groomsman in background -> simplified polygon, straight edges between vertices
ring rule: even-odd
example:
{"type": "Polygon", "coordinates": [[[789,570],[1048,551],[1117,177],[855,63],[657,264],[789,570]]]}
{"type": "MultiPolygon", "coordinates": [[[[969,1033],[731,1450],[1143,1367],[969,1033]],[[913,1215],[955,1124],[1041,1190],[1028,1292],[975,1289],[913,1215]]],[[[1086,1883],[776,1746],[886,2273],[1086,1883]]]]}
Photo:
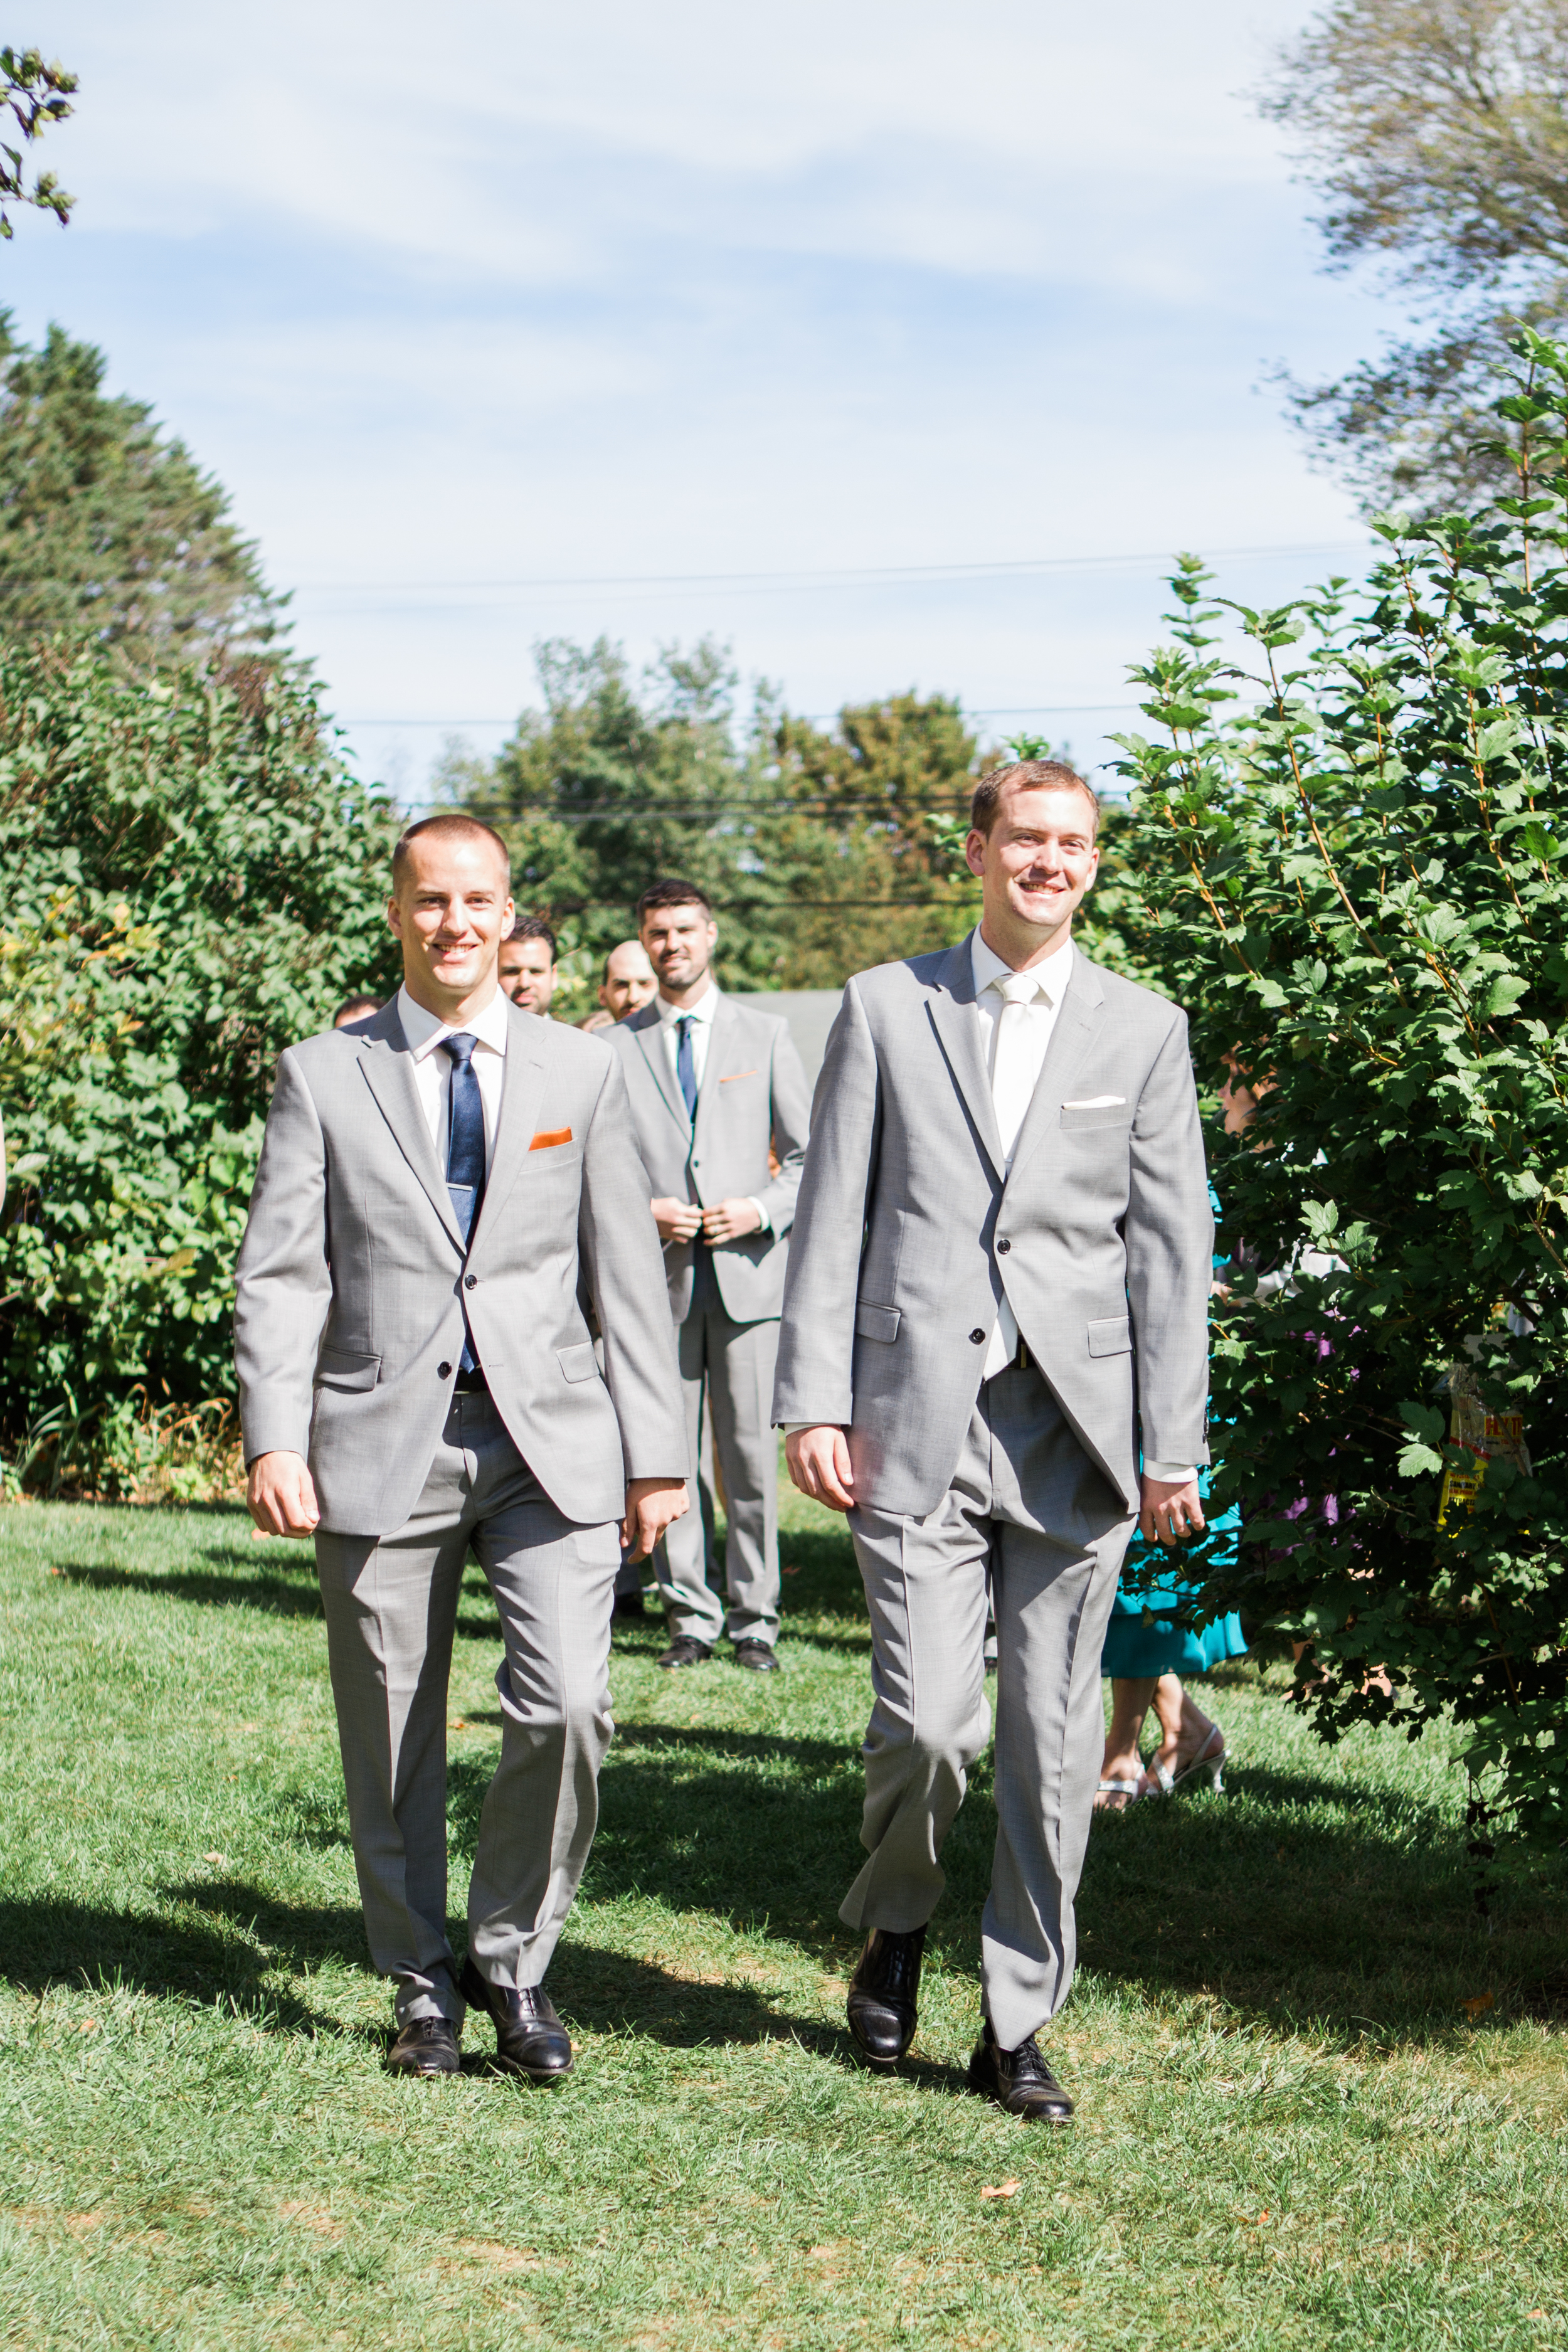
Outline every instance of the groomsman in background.
{"type": "Polygon", "coordinates": [[[709,899],[694,883],[672,878],[651,885],[637,905],[641,942],[658,979],[658,995],[605,1035],[625,1071],[639,1150],[652,1187],[650,1208],[661,1242],[677,1335],[691,1463],[701,1464],[706,1417],[726,1499],[728,1620],[712,1583],[714,1496],[700,1475],[701,1509],[669,1528],[659,1561],[659,1583],[673,1638],[658,1663],[670,1669],[702,1664],[726,1629],[740,1666],[776,1672],[780,1584],[772,1396],[787,1253],[809,1124],[810,1092],[785,1021],[723,997],[710,969],[718,933],[709,899]]]}
{"type": "Polygon", "coordinates": [[[531,915],[519,918],[500,948],[499,980],[500,990],[520,1010],[543,1015],[548,1012],[556,982],[557,942],[552,929],[542,917],[531,915]]]}
{"type": "Polygon", "coordinates": [[[597,1001],[616,1024],[626,1019],[652,999],[658,988],[658,980],[640,940],[633,940],[619,943],[606,957],[597,1001]]]}

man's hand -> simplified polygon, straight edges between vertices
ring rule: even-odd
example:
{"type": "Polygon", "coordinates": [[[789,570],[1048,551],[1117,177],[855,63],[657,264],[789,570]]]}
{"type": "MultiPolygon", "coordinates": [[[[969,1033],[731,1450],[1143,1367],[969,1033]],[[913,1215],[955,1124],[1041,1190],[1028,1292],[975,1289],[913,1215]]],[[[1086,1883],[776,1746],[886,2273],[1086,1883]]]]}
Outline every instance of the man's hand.
{"type": "Polygon", "coordinates": [[[304,1458],[293,1451],[277,1450],[257,1455],[250,1465],[247,1490],[247,1505],[257,1528],[264,1534],[301,1537],[311,1534],[319,1524],[320,1513],[311,1476],[304,1458]]]}
{"type": "Polygon", "coordinates": [[[636,1561],[647,1558],[668,1525],[688,1512],[689,1506],[685,1481],[647,1478],[628,1482],[626,1490],[626,1512],[621,1526],[621,1541],[629,1559],[636,1561]]]}
{"type": "Polygon", "coordinates": [[[703,1213],[699,1203],[679,1200],[671,1196],[658,1196],[650,1200],[650,1206],[661,1242],[685,1242],[693,1239],[702,1225],[703,1213]]]}
{"type": "Polygon", "coordinates": [[[1141,1480],[1142,1506],[1138,1530],[1145,1540],[1157,1540],[1168,1546],[1183,1544],[1202,1532],[1205,1524],[1196,1479],[1175,1484],[1142,1475],[1141,1480]]]}
{"type": "Polygon", "coordinates": [[[762,1221],[755,1201],[737,1196],[708,1209],[702,1213],[702,1225],[705,1237],[710,1244],[722,1244],[738,1239],[760,1229],[762,1221]]]}
{"type": "Polygon", "coordinates": [[[855,1507],[854,1480],[845,1431],[836,1424],[820,1424],[791,1433],[785,1440],[785,1460],[793,1482],[801,1492],[837,1511],[847,1512],[855,1507]]]}

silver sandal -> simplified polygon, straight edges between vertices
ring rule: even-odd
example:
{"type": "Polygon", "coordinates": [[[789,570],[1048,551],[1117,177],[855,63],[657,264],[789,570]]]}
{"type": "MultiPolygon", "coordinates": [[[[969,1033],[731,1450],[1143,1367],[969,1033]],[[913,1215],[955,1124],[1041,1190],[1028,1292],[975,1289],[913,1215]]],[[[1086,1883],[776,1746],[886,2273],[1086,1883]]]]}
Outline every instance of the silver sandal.
{"type": "Polygon", "coordinates": [[[1227,1758],[1223,1730],[1216,1723],[1212,1726],[1197,1754],[1174,1775],[1156,1759],[1147,1768],[1148,1774],[1157,1785],[1162,1795],[1169,1797],[1184,1782],[1201,1770],[1209,1773],[1212,1793],[1224,1794],[1223,1769],[1227,1758]],[[1216,1738],[1220,1744],[1217,1755],[1210,1752],[1216,1738]]]}

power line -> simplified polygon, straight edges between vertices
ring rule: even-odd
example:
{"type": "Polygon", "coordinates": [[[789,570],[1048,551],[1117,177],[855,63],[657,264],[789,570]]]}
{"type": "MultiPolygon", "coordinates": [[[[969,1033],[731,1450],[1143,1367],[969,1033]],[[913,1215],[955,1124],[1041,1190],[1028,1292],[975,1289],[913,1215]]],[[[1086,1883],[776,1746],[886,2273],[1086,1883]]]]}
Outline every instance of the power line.
{"type": "MultiPolygon", "coordinates": [[[[1073,705],[1017,706],[977,708],[957,712],[960,718],[1001,718],[1046,717],[1128,712],[1142,708],[1139,703],[1108,701],[1073,705]]],[[[506,718],[479,718],[446,719],[353,717],[335,722],[345,727],[405,727],[419,728],[510,727],[517,724],[518,713],[506,718]]],[[[837,710],[816,714],[788,713],[791,718],[803,719],[810,725],[832,722],[841,715],[837,710]]]]}
{"type": "Polygon", "coordinates": [[[971,806],[973,788],[962,795],[937,796],[910,804],[900,804],[889,796],[862,796],[831,800],[798,801],[793,798],[630,805],[621,803],[597,803],[569,811],[551,804],[526,805],[502,811],[502,822],[597,823],[611,822],[652,824],[666,817],[689,822],[725,814],[741,814],[761,818],[797,815],[831,815],[846,810],[873,808],[906,819],[952,809],[963,810],[971,806]]]}
{"type": "MultiPolygon", "coordinates": [[[[864,583],[900,580],[955,580],[1104,570],[1173,561],[1169,548],[1145,552],[890,566],[824,566],[800,570],[602,575],[542,575],[507,580],[309,582],[296,584],[294,593],[510,593],[585,588],[809,586],[825,582],[864,583]]],[[[1331,541],[1213,549],[1202,553],[1205,562],[1273,557],[1307,557],[1367,551],[1367,541],[1346,539],[1331,541]]]]}

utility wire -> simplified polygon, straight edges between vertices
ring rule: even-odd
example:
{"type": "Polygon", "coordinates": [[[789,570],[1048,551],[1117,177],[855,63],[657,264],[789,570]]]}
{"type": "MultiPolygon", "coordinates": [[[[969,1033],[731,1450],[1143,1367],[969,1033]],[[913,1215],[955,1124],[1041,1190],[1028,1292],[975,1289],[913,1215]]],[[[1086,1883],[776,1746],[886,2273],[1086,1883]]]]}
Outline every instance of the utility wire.
{"type": "MultiPolygon", "coordinates": [[[[1142,708],[1136,702],[1106,701],[1068,706],[1015,706],[978,708],[956,712],[960,718],[1005,718],[1068,716],[1131,711],[1142,708]]],[[[407,727],[419,728],[511,727],[517,725],[519,713],[504,718],[459,718],[448,719],[353,717],[336,721],[343,727],[407,727]]],[[[830,723],[841,716],[840,710],[814,714],[790,712],[786,716],[814,725],[830,723]]]]}
{"type": "MultiPolygon", "coordinates": [[[[296,584],[295,593],[490,593],[587,588],[735,586],[807,586],[828,581],[860,584],[900,580],[954,580],[1094,571],[1173,561],[1171,549],[1145,552],[894,566],[826,566],[799,570],[602,575],[542,575],[506,580],[309,582],[296,584]]],[[[1207,551],[1201,559],[1206,562],[1272,557],[1306,557],[1366,551],[1369,541],[1346,538],[1335,541],[1224,548],[1207,551]]]]}

